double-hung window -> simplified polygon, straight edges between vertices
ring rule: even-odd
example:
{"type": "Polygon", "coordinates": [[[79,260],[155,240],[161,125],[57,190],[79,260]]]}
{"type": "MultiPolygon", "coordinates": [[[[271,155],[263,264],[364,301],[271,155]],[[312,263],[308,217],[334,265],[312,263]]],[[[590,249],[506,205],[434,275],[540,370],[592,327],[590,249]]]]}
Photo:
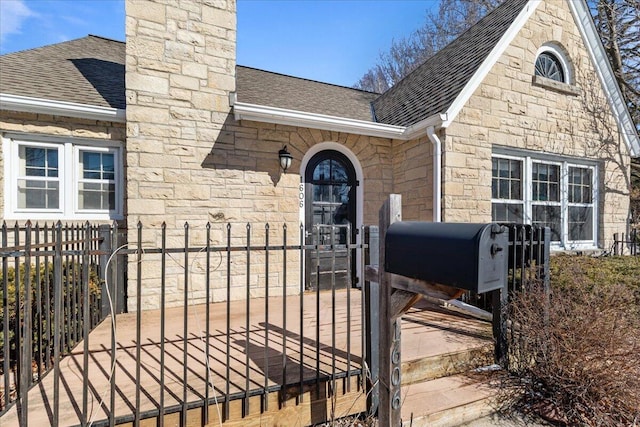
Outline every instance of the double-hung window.
{"type": "Polygon", "coordinates": [[[121,148],[119,144],[108,141],[85,140],[50,138],[28,138],[22,135],[3,137],[3,155],[5,160],[4,181],[4,193],[5,217],[9,219],[110,219],[118,219],[122,217],[122,173],[121,148]]]}
{"type": "Polygon", "coordinates": [[[568,249],[595,247],[597,232],[596,206],[597,180],[595,164],[583,163],[563,158],[535,156],[529,153],[511,155],[495,154],[492,159],[492,221],[525,223],[549,227],[551,231],[551,239],[556,247],[568,249]]]}

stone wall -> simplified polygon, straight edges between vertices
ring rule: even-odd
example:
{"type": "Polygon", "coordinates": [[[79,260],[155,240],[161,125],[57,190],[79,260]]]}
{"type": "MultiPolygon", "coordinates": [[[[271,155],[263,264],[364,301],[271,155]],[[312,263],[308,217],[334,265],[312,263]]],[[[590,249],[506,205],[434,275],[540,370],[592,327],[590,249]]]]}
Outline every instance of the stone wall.
{"type": "MultiPolygon", "coordinates": [[[[34,135],[102,140],[117,141],[124,143],[126,137],[125,124],[92,120],[22,112],[15,112],[4,110],[0,116],[0,136],[7,132],[14,133],[23,133],[27,135],[34,135]]],[[[5,198],[3,190],[0,194],[0,216],[4,219],[5,198]]],[[[2,153],[2,144],[0,144],[0,170],[4,170],[5,157],[2,153]]],[[[4,175],[3,172],[0,176],[0,188],[4,189],[4,175]]]]}
{"type": "Polygon", "coordinates": [[[491,161],[492,147],[513,147],[541,153],[552,153],[579,159],[592,159],[600,162],[600,233],[599,240],[602,247],[607,248],[614,232],[625,232],[629,204],[628,177],[629,156],[625,144],[621,139],[585,46],[565,1],[541,2],[530,20],[525,25],[475,92],[452,125],[447,129],[444,150],[444,221],[484,221],[491,220],[491,161]],[[551,85],[533,84],[534,66],[538,49],[547,42],[558,42],[571,60],[575,75],[575,84],[562,90],[551,85]]]}
{"type": "Polygon", "coordinates": [[[393,148],[393,193],[402,194],[402,216],[404,220],[425,221],[431,221],[433,217],[433,146],[427,136],[409,141],[394,141],[393,148]]]}
{"type": "MultiPolygon", "coordinates": [[[[246,121],[235,122],[229,103],[229,94],[235,90],[235,50],[236,30],[235,1],[158,0],[154,1],[127,0],[127,54],[126,65],[127,109],[127,213],[130,245],[137,246],[137,222],[143,223],[141,243],[143,248],[158,248],[161,243],[160,226],[165,222],[167,230],[167,247],[185,247],[184,223],[190,223],[189,244],[197,248],[206,244],[206,223],[211,222],[211,245],[226,245],[226,224],[232,224],[232,246],[245,244],[247,222],[252,224],[251,243],[259,245],[265,241],[264,223],[270,225],[270,242],[282,242],[282,224],[288,224],[288,242],[293,245],[299,241],[299,207],[300,163],[310,147],[322,142],[333,142],[344,145],[360,160],[364,175],[364,223],[377,223],[378,209],[385,195],[392,191],[391,140],[328,131],[246,121]],[[279,167],[278,151],[286,144],[295,159],[286,174],[279,167]]],[[[184,282],[189,279],[189,297],[192,302],[202,302],[205,294],[204,256],[200,253],[191,257],[188,273],[185,277],[185,262],[180,254],[170,260],[166,277],[166,296],[168,305],[180,305],[184,298],[184,282]]],[[[246,292],[246,263],[239,254],[232,263],[230,295],[226,289],[226,267],[224,263],[213,272],[213,300],[245,298],[246,292]]],[[[143,256],[142,308],[153,308],[159,305],[161,275],[159,258],[149,254],[143,256]]],[[[261,296],[265,293],[266,269],[261,254],[257,253],[251,257],[250,296],[261,296]]],[[[283,266],[278,254],[270,254],[269,282],[271,294],[283,293],[283,266]]],[[[297,254],[288,253],[289,273],[287,294],[300,291],[297,254]]],[[[135,309],[137,261],[129,264],[129,309],[135,309]]]]}

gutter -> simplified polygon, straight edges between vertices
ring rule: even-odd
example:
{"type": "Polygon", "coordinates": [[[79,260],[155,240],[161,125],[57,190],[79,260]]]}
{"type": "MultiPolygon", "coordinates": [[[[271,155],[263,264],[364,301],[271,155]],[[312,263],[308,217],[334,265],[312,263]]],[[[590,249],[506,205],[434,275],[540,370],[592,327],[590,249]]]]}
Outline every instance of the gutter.
{"type": "Polygon", "coordinates": [[[402,140],[411,140],[426,134],[429,127],[440,127],[447,118],[447,114],[436,114],[413,125],[406,127],[353,119],[268,106],[238,102],[236,94],[232,93],[230,97],[230,104],[233,108],[235,120],[246,120],[303,127],[308,127],[326,130],[352,133],[362,135],[402,140]]]}
{"type": "Polygon", "coordinates": [[[125,123],[126,119],[125,109],[121,109],[60,101],[0,93],[0,110],[5,110],[70,117],[85,119],[105,121],[121,123],[125,123]]]}
{"type": "Polygon", "coordinates": [[[442,152],[442,146],[441,141],[435,131],[435,126],[430,126],[427,130],[427,136],[432,143],[434,148],[433,171],[433,222],[441,222],[441,212],[442,178],[442,160],[441,156],[442,152]]]}
{"type": "Polygon", "coordinates": [[[244,103],[236,101],[232,103],[235,120],[246,120],[294,126],[317,128],[318,129],[351,133],[370,136],[395,139],[402,138],[406,128],[401,126],[389,125],[367,121],[326,115],[260,105],[244,103]]]}

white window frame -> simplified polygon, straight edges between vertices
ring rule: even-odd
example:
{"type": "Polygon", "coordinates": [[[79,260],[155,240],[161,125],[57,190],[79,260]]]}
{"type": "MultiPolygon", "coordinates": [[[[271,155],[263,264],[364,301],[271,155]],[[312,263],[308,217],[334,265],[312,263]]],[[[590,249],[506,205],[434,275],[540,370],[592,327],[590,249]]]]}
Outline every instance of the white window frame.
{"type": "MultiPolygon", "coordinates": [[[[579,250],[598,249],[598,199],[599,195],[598,186],[599,181],[597,165],[593,162],[583,162],[551,155],[537,155],[533,153],[504,154],[500,152],[492,154],[492,159],[497,158],[522,161],[523,196],[524,200],[523,222],[530,225],[533,220],[533,205],[552,205],[561,207],[561,224],[560,241],[552,242],[552,250],[579,250]],[[560,202],[545,202],[533,201],[533,181],[532,177],[533,163],[560,165],[560,202]],[[570,167],[590,169],[592,174],[592,196],[590,204],[569,203],[568,191],[569,187],[568,171],[570,167]],[[592,240],[569,240],[568,217],[569,206],[592,207],[592,240]]],[[[512,203],[514,200],[496,199],[492,198],[491,203],[512,203]]]]}
{"type": "MultiPolygon", "coordinates": [[[[5,206],[8,202],[6,197],[11,197],[14,204],[14,209],[16,213],[25,212],[32,212],[40,214],[53,213],[62,214],[65,201],[64,198],[64,180],[62,174],[63,151],[60,145],[40,142],[26,143],[20,141],[15,144],[14,148],[15,152],[6,166],[14,168],[13,184],[10,191],[5,190],[5,206]],[[58,199],[58,208],[47,209],[45,208],[18,208],[18,202],[19,195],[18,192],[18,180],[23,179],[42,181],[54,181],[51,179],[42,179],[39,177],[31,177],[20,174],[20,147],[33,147],[45,149],[54,149],[58,151],[58,175],[57,179],[59,192],[58,199]]],[[[9,157],[5,156],[5,161],[9,157]]]]}
{"type": "Polygon", "coordinates": [[[4,218],[10,220],[123,220],[124,188],[123,148],[121,142],[95,139],[53,137],[36,135],[12,134],[4,134],[2,138],[2,150],[4,162],[4,218]],[[58,164],[59,171],[58,176],[60,184],[59,209],[19,209],[17,187],[19,175],[19,152],[20,146],[29,146],[49,148],[57,148],[59,153],[58,164]],[[81,150],[86,150],[100,152],[109,152],[114,154],[115,189],[115,210],[80,210],[78,196],[80,173],[79,155],[81,150]]]}
{"type": "MultiPolygon", "coordinates": [[[[522,157],[507,155],[493,155],[492,158],[499,158],[503,159],[510,160],[520,161],[522,165],[521,168],[521,195],[522,199],[504,199],[498,198],[496,199],[492,198],[492,206],[494,202],[496,203],[505,204],[522,205],[523,217],[523,221],[527,221],[526,217],[527,213],[527,199],[531,197],[527,195],[528,188],[526,178],[527,169],[525,161],[522,157]]],[[[493,184],[493,176],[492,178],[492,186],[493,184]]]]}
{"type": "Polygon", "coordinates": [[[573,85],[575,80],[573,69],[568,55],[566,54],[564,49],[558,44],[553,42],[549,42],[542,45],[538,50],[536,54],[536,59],[534,62],[534,76],[535,74],[535,66],[541,54],[546,53],[555,57],[560,63],[564,76],[564,81],[560,82],[570,85],[573,85]]]}

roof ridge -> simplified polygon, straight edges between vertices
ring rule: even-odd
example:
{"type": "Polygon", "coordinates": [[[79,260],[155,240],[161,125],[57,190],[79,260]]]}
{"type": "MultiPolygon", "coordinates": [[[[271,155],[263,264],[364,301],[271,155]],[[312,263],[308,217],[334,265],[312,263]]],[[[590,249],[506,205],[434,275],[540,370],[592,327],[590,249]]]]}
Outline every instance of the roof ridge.
{"type": "Polygon", "coordinates": [[[8,55],[22,54],[42,49],[51,48],[49,47],[64,45],[64,44],[76,42],[85,39],[89,39],[93,38],[115,43],[125,44],[125,42],[97,35],[92,34],[88,34],[85,36],[76,38],[59,42],[49,44],[25,49],[7,53],[0,55],[0,57],[10,56],[8,55]]]}
{"type": "MultiPolygon", "coordinates": [[[[124,41],[119,40],[110,38],[108,37],[92,34],[88,34],[87,36],[79,38],[80,39],[73,39],[75,40],[79,40],[83,38],[93,37],[94,38],[101,39],[107,41],[114,42],[122,44],[126,44],[126,42],[124,41]]],[[[68,40],[71,41],[73,40],[68,40]]]]}
{"type": "Polygon", "coordinates": [[[379,93],[365,90],[353,87],[336,84],[334,83],[324,82],[317,80],[296,76],[291,75],[273,71],[237,64],[236,66],[248,69],[262,72],[274,75],[301,80],[340,88],[347,89],[359,92],[368,93],[376,95],[382,95],[379,93]]]}

